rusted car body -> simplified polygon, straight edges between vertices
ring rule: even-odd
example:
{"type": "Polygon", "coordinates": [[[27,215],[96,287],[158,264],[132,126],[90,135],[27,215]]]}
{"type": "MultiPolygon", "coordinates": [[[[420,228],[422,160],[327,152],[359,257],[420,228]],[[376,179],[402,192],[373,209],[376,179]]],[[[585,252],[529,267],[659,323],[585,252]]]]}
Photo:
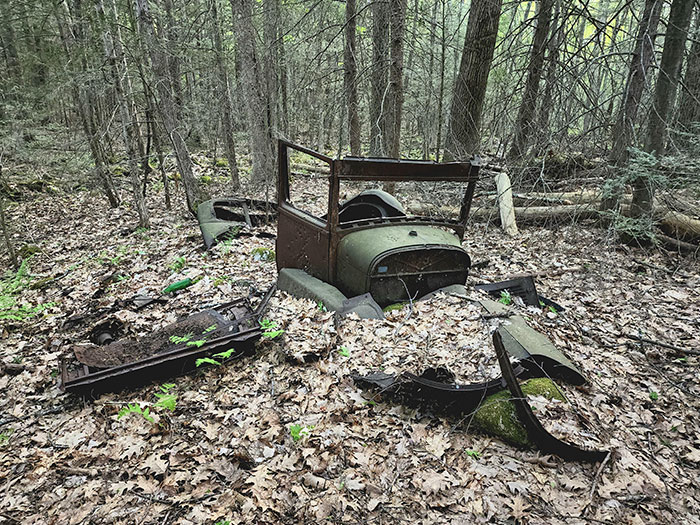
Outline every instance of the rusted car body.
{"type": "Polygon", "coordinates": [[[461,245],[480,166],[478,158],[467,162],[438,163],[427,161],[349,157],[335,159],[298,145],[280,139],[279,147],[277,265],[279,270],[290,268],[303,270],[311,276],[334,286],[347,296],[352,297],[369,292],[377,303],[382,306],[422,296],[432,291],[454,284],[464,284],[471,261],[461,245]],[[394,197],[380,190],[366,191],[344,203],[340,203],[340,184],[354,181],[391,182],[419,181],[464,183],[459,219],[409,216],[394,197]],[[328,164],[328,207],[325,216],[316,216],[300,209],[290,200],[290,151],[297,151],[328,164]]]}

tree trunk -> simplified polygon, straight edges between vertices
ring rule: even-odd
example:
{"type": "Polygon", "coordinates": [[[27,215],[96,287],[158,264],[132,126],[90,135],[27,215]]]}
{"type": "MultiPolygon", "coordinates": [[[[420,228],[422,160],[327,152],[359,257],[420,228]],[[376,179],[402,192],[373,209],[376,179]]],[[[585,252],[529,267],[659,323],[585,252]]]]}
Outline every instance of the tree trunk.
{"type": "Polygon", "coordinates": [[[238,191],[240,188],[240,183],[237,165],[237,161],[235,148],[233,120],[233,109],[231,97],[228,69],[226,64],[223,45],[221,35],[221,28],[218,16],[218,0],[210,0],[210,10],[212,18],[213,32],[215,51],[215,57],[218,73],[218,98],[221,102],[221,120],[224,137],[224,145],[230,171],[233,191],[238,191]]]}
{"type": "Polygon", "coordinates": [[[3,20],[0,20],[0,42],[2,46],[4,57],[6,64],[7,70],[17,81],[21,80],[22,74],[22,69],[16,46],[16,37],[12,23],[11,8],[8,1],[3,1],[0,7],[0,16],[3,20]]]}
{"type": "Polygon", "coordinates": [[[357,87],[356,36],[356,0],[346,0],[346,16],[344,58],[344,85],[348,115],[348,129],[351,155],[356,156],[361,156],[361,126],[359,114],[359,109],[357,87]]]}
{"type": "MultiPolygon", "coordinates": [[[[8,255],[12,265],[16,270],[19,266],[19,263],[14,245],[11,239],[9,228],[5,214],[5,200],[0,193],[0,228],[2,231],[8,255]]],[[[0,183],[2,183],[2,157],[0,154],[0,183]]]]}
{"type": "Polygon", "coordinates": [[[452,102],[446,150],[446,156],[459,159],[466,159],[479,150],[481,117],[489,73],[497,36],[502,0],[473,0],[470,10],[464,47],[452,102]]]}
{"type": "MultiPolygon", "coordinates": [[[[657,79],[653,104],[649,119],[646,151],[654,153],[658,159],[665,154],[665,146],[668,122],[675,102],[677,87],[694,0],[673,0],[671,7],[659,72],[657,79]]],[[[638,176],[633,183],[633,200],[631,213],[633,217],[650,216],[653,207],[654,189],[653,183],[648,177],[638,176]]]]}
{"type": "Polygon", "coordinates": [[[389,83],[387,98],[387,128],[386,139],[388,155],[394,158],[400,157],[400,144],[403,102],[404,98],[403,87],[403,38],[405,26],[406,8],[406,0],[390,0],[390,39],[391,43],[390,52],[389,83]]]}
{"type": "Polygon", "coordinates": [[[270,131],[269,113],[255,46],[255,33],[252,18],[252,0],[230,0],[232,10],[234,30],[236,37],[236,57],[240,67],[239,77],[245,98],[252,163],[252,179],[254,183],[264,183],[274,176],[275,160],[270,131]]]}
{"type": "Polygon", "coordinates": [[[634,126],[641,99],[647,80],[647,73],[654,54],[654,42],[663,2],[662,0],[646,0],[644,10],[640,20],[636,38],[635,49],[630,62],[628,75],[620,107],[617,115],[612,137],[612,147],[609,158],[616,166],[623,166],[628,160],[628,149],[633,144],[634,126]]]}
{"type": "Polygon", "coordinates": [[[70,88],[76,109],[91,152],[99,184],[102,188],[112,208],[119,207],[120,200],[111,175],[107,169],[103,145],[100,139],[99,129],[95,121],[95,113],[96,109],[92,103],[95,97],[89,91],[93,88],[88,84],[80,84],[78,79],[85,70],[85,63],[73,58],[81,53],[77,52],[76,29],[69,6],[64,0],[57,7],[55,15],[64,51],[68,61],[81,64],[81,70],[73,72],[71,76],[70,88]]]}
{"type": "Polygon", "coordinates": [[[560,0],[555,3],[555,8],[552,20],[553,24],[550,31],[550,37],[547,46],[547,68],[545,86],[540,106],[539,115],[539,127],[542,138],[540,141],[540,146],[547,146],[550,141],[550,132],[549,127],[551,114],[553,110],[553,95],[557,80],[559,53],[559,49],[560,45],[563,40],[563,32],[565,21],[566,20],[560,17],[561,7],[561,2],[560,0]]]}
{"type": "Polygon", "coordinates": [[[144,42],[144,47],[149,53],[154,74],[156,87],[159,97],[157,103],[164,127],[175,152],[180,173],[185,191],[188,209],[195,214],[198,204],[208,199],[208,195],[203,191],[194,175],[192,161],[184,139],[180,132],[181,124],[177,115],[177,106],[172,93],[172,87],[168,72],[168,62],[167,57],[161,49],[156,39],[153,23],[149,9],[148,0],[136,0],[135,5],[137,18],[139,22],[139,31],[144,42]]]}
{"type": "Polygon", "coordinates": [[[514,140],[508,156],[512,159],[516,159],[525,155],[528,147],[535,133],[534,120],[537,105],[540,81],[542,74],[552,12],[554,0],[539,0],[539,12],[537,16],[537,25],[533,40],[526,81],[516,123],[514,140]]]}
{"type": "Polygon", "coordinates": [[[668,123],[675,101],[687,36],[694,0],[673,0],[670,11],[669,18],[655,91],[653,105],[649,119],[646,151],[655,153],[658,158],[665,154],[668,123]]]}
{"type": "Polygon", "coordinates": [[[141,190],[138,165],[139,151],[137,136],[138,132],[136,115],[132,113],[133,104],[131,91],[125,87],[128,74],[126,60],[124,55],[117,15],[116,6],[113,0],[108,0],[109,20],[106,15],[102,0],[97,0],[96,5],[97,10],[105,25],[103,35],[105,58],[110,67],[110,71],[119,107],[123,139],[126,147],[132,190],[141,228],[149,228],[149,215],[144,194],[141,190]]]}
{"type": "Polygon", "coordinates": [[[371,99],[369,111],[370,123],[370,155],[383,157],[387,155],[386,130],[387,124],[386,99],[389,86],[389,77],[388,64],[390,31],[389,18],[389,0],[375,0],[372,4],[372,15],[373,19],[372,36],[373,61],[370,79],[371,85],[371,99]]]}
{"type": "Polygon", "coordinates": [[[683,131],[690,132],[697,132],[698,126],[700,126],[700,10],[696,14],[696,19],[694,37],[689,55],[687,61],[687,65],[685,75],[683,81],[683,87],[679,109],[679,114],[678,121],[683,131]]]}

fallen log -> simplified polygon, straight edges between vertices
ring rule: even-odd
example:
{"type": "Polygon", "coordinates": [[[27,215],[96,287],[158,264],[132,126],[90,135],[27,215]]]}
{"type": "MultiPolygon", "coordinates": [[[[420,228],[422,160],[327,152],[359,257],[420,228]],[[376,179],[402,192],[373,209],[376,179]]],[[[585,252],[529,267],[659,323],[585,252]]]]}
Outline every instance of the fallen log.
{"type": "Polygon", "coordinates": [[[514,210],[511,185],[510,179],[505,172],[500,172],[495,175],[495,180],[497,189],[501,223],[503,229],[507,235],[514,236],[518,234],[518,230],[514,210]]]}
{"type": "Polygon", "coordinates": [[[661,216],[660,223],[661,229],[667,234],[683,241],[694,242],[700,240],[700,220],[689,216],[680,212],[666,210],[659,207],[658,212],[661,216]]]}
{"type": "Polygon", "coordinates": [[[291,163],[292,170],[301,170],[311,172],[313,173],[330,174],[330,169],[326,166],[318,166],[306,164],[298,163],[291,163]]]}

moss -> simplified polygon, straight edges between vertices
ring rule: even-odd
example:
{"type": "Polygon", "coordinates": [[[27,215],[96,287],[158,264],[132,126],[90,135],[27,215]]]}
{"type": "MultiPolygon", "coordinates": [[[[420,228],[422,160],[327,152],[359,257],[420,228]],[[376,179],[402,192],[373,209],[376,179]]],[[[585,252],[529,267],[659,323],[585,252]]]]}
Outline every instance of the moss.
{"type": "Polygon", "coordinates": [[[19,250],[19,255],[24,259],[32,256],[33,255],[42,251],[38,246],[31,244],[27,244],[22,246],[19,250]]]}
{"type": "MultiPolygon", "coordinates": [[[[517,418],[514,404],[510,401],[511,397],[510,391],[505,390],[496,393],[486,398],[475,414],[474,421],[485,431],[500,437],[509,442],[523,447],[530,446],[526,431],[517,418]]],[[[550,399],[565,401],[563,396],[555,384],[549,378],[534,378],[522,383],[521,388],[525,395],[540,395],[550,399]]]]}
{"type": "Polygon", "coordinates": [[[386,313],[397,310],[399,310],[403,309],[406,304],[407,303],[402,303],[401,302],[397,303],[391,304],[387,306],[382,310],[386,313]]]}

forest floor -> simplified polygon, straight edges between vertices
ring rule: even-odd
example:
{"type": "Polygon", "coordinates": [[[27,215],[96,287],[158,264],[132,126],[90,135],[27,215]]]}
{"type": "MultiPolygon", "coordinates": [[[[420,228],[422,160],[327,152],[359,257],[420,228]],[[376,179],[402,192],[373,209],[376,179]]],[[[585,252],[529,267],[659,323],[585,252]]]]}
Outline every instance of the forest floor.
{"type": "Polygon", "coordinates": [[[470,225],[464,245],[475,262],[483,262],[467,283],[503,279],[517,273],[536,273],[539,292],[567,308],[562,313],[520,308],[526,316],[581,368],[590,382],[584,389],[560,385],[570,403],[552,408],[531,400],[551,431],[572,442],[612,451],[602,466],[570,462],[514,447],[475,428],[469,416],[449,418],[359,389],[349,376],[353,371],[420,372],[427,367],[448,367],[462,384],[481,380],[498,372],[489,336],[500,319],[484,319],[471,301],[444,295],[391,313],[386,320],[336,319],[313,303],[277,292],[265,315],[286,331],[280,338],[260,340],[255,355],[171,380],[177,404],[172,412],[154,407],[158,384],[86,401],[58,390],[59,359],[73,360],[72,345],[84,342],[96,321],[69,324],[69,317],[112,306],[139,293],[158,296],[165,286],[185,277],[203,277],[195,284],[177,293],[165,304],[155,304],[138,311],[117,308],[113,315],[125,323],[127,335],[139,336],[202,308],[267,288],[277,278],[274,258],[259,257],[264,248],[274,250],[274,239],[242,236],[205,252],[196,222],[181,205],[169,212],[151,202],[151,230],[137,230],[135,213],[127,206],[111,210],[94,194],[83,190],[72,195],[36,193],[10,208],[10,221],[21,240],[40,249],[28,262],[29,275],[15,299],[28,310],[42,303],[46,308],[26,321],[4,321],[0,328],[0,360],[24,367],[21,373],[0,376],[0,523],[364,523],[700,523],[700,356],[630,340],[627,333],[689,349],[700,349],[700,262],[668,252],[633,249],[610,243],[604,231],[583,225],[524,229],[518,238],[505,237],[496,226],[470,225]],[[134,413],[119,419],[118,411],[131,402],[150,407],[155,424],[134,413]]]}

